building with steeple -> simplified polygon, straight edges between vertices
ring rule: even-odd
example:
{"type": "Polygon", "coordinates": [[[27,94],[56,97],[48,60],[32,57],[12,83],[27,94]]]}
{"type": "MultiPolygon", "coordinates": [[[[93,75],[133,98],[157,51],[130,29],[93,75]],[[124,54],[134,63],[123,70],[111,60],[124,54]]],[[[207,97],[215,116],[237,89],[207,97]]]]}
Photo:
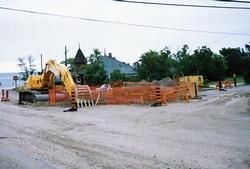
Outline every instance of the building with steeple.
{"type": "Polygon", "coordinates": [[[80,46],[75,56],[74,61],[75,68],[76,68],[74,72],[73,72],[76,77],[75,77],[76,79],[75,80],[76,82],[81,84],[85,84],[85,71],[84,69],[87,64],[87,59],[84,55],[81,49],[80,50],[80,46]]]}
{"type": "Polygon", "coordinates": [[[87,60],[83,53],[81,49],[79,48],[76,54],[74,61],[75,66],[79,68],[80,67],[83,65],[86,65],[87,64],[87,60]]]}

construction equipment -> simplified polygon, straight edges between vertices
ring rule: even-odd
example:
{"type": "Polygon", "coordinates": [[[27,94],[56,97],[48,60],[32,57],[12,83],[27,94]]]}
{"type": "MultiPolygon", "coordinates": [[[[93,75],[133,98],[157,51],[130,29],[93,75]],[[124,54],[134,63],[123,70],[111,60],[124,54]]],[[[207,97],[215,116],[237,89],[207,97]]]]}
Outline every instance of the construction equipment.
{"type": "Polygon", "coordinates": [[[45,97],[41,97],[41,94],[44,94],[48,93],[48,89],[50,89],[56,85],[63,85],[65,88],[70,97],[71,107],[68,111],[77,111],[77,91],[76,86],[70,73],[66,66],[62,64],[58,64],[55,60],[49,60],[46,64],[46,65],[45,69],[41,75],[30,75],[28,78],[24,87],[19,93],[21,101],[33,101],[40,98],[42,99],[45,97]]]}
{"type": "Polygon", "coordinates": [[[203,77],[202,75],[199,75],[195,76],[187,76],[179,77],[177,78],[177,82],[186,82],[197,83],[198,87],[202,87],[204,82],[203,77]]]}
{"type": "Polygon", "coordinates": [[[227,80],[224,81],[218,82],[217,81],[216,87],[217,89],[222,88],[227,89],[228,88],[232,88],[233,86],[232,87],[232,82],[231,82],[227,80]],[[219,82],[220,84],[221,82],[221,88],[220,86],[219,82]]]}

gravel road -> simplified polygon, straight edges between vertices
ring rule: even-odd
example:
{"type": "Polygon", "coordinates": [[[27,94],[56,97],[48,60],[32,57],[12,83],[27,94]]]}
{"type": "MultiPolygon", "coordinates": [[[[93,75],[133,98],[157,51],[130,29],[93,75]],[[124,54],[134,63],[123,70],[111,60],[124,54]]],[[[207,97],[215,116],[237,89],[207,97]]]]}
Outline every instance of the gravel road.
{"type": "Polygon", "coordinates": [[[74,169],[149,169],[195,169],[226,169],[230,168],[239,169],[250,169],[250,86],[242,86],[223,92],[213,90],[202,92],[202,99],[196,100],[192,100],[188,103],[184,102],[174,102],[162,107],[151,107],[147,105],[120,105],[118,106],[102,105],[90,108],[81,108],[76,112],[63,112],[63,107],[45,106],[36,107],[29,105],[20,106],[14,101],[8,103],[4,102],[0,102],[0,169],[74,169]]]}

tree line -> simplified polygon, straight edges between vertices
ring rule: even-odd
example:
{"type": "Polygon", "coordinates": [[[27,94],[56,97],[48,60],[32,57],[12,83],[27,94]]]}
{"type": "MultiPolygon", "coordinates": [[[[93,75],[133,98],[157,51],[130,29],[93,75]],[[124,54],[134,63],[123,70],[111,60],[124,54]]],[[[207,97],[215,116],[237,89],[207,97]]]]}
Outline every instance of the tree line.
{"type": "Polygon", "coordinates": [[[140,79],[157,80],[168,76],[173,78],[182,76],[197,75],[203,75],[206,80],[210,81],[214,81],[223,80],[227,77],[232,77],[234,73],[238,76],[243,76],[246,83],[250,83],[250,45],[246,44],[244,48],[223,48],[219,51],[219,55],[206,46],[196,49],[191,53],[189,49],[188,45],[185,45],[179,50],[175,53],[171,53],[171,51],[167,48],[157,51],[150,50],[142,55],[139,60],[139,61],[135,63],[140,79]]]}
{"type": "Polygon", "coordinates": [[[99,84],[120,80],[127,81],[138,81],[145,80],[150,81],[155,80],[159,80],[165,77],[169,77],[174,78],[182,76],[197,75],[203,75],[204,79],[208,81],[214,81],[223,80],[227,77],[232,77],[234,73],[237,76],[243,76],[246,83],[250,83],[250,44],[246,44],[244,48],[223,48],[217,53],[213,52],[209,47],[205,46],[195,49],[192,53],[187,45],[183,45],[183,47],[175,53],[171,53],[171,51],[166,47],[159,51],[150,50],[141,55],[138,61],[133,64],[133,66],[136,70],[138,72],[137,76],[127,76],[118,70],[114,70],[111,74],[109,80],[105,74],[104,68],[102,64],[99,60],[101,53],[98,49],[94,49],[94,53],[90,55],[89,60],[89,69],[87,65],[86,72],[86,77],[87,81],[91,84],[96,84],[98,83],[90,79],[100,79],[99,84]],[[95,67],[92,72],[89,70],[91,67],[95,67]],[[101,69],[102,74],[96,72],[101,69]]]}
{"type": "MultiPolygon", "coordinates": [[[[102,54],[98,49],[94,49],[92,54],[88,58],[88,63],[77,68],[74,64],[74,58],[67,59],[69,71],[76,73],[80,72],[83,74],[87,84],[92,85],[98,85],[120,80],[127,81],[138,81],[145,80],[150,81],[155,80],[159,80],[165,77],[169,77],[173,78],[182,76],[197,75],[203,75],[204,79],[211,81],[223,80],[227,77],[232,77],[234,73],[237,76],[243,76],[246,83],[250,83],[250,43],[244,46],[244,48],[223,48],[217,53],[213,52],[209,47],[203,46],[191,52],[188,45],[185,45],[175,53],[172,53],[169,48],[166,47],[159,51],[154,50],[150,50],[142,54],[137,62],[133,64],[134,69],[139,73],[134,76],[128,76],[120,72],[120,70],[114,70],[109,78],[104,70],[104,66],[100,59],[102,54]]],[[[20,63],[19,66],[22,67],[23,63],[19,59],[20,63]]],[[[27,69],[24,69],[26,73],[27,75],[27,69]]],[[[32,68],[32,74],[34,71],[32,68]]]]}

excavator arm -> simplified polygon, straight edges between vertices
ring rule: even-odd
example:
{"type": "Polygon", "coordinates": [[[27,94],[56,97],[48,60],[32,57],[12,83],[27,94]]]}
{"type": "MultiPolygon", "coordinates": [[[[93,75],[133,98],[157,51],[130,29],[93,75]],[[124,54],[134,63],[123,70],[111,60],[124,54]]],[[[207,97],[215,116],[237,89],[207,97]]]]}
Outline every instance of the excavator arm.
{"type": "Polygon", "coordinates": [[[67,111],[76,111],[77,109],[77,91],[76,86],[74,82],[71,74],[65,65],[57,63],[55,60],[49,60],[46,64],[46,65],[45,69],[41,75],[30,75],[28,79],[27,78],[26,87],[27,89],[36,90],[42,90],[46,88],[50,88],[54,86],[57,79],[59,78],[59,80],[65,87],[67,91],[71,98],[71,108],[67,111]]]}
{"type": "Polygon", "coordinates": [[[52,84],[51,85],[52,81],[54,83],[52,79],[56,77],[60,77],[60,79],[64,85],[67,91],[70,96],[71,96],[73,91],[74,93],[76,89],[76,87],[70,72],[68,71],[67,67],[61,64],[59,64],[55,61],[54,60],[50,60],[46,63],[46,66],[45,70],[43,74],[43,86],[51,86],[52,84]]]}
{"type": "Polygon", "coordinates": [[[71,111],[76,111],[77,109],[77,102],[76,104],[77,97],[76,86],[74,82],[71,74],[65,65],[61,64],[59,64],[54,60],[50,60],[46,63],[46,67],[45,70],[43,74],[43,81],[42,79],[43,86],[49,86],[53,85],[51,84],[53,81],[53,84],[56,77],[59,77],[61,81],[64,85],[67,91],[71,98],[71,109],[68,110],[71,111]]]}

